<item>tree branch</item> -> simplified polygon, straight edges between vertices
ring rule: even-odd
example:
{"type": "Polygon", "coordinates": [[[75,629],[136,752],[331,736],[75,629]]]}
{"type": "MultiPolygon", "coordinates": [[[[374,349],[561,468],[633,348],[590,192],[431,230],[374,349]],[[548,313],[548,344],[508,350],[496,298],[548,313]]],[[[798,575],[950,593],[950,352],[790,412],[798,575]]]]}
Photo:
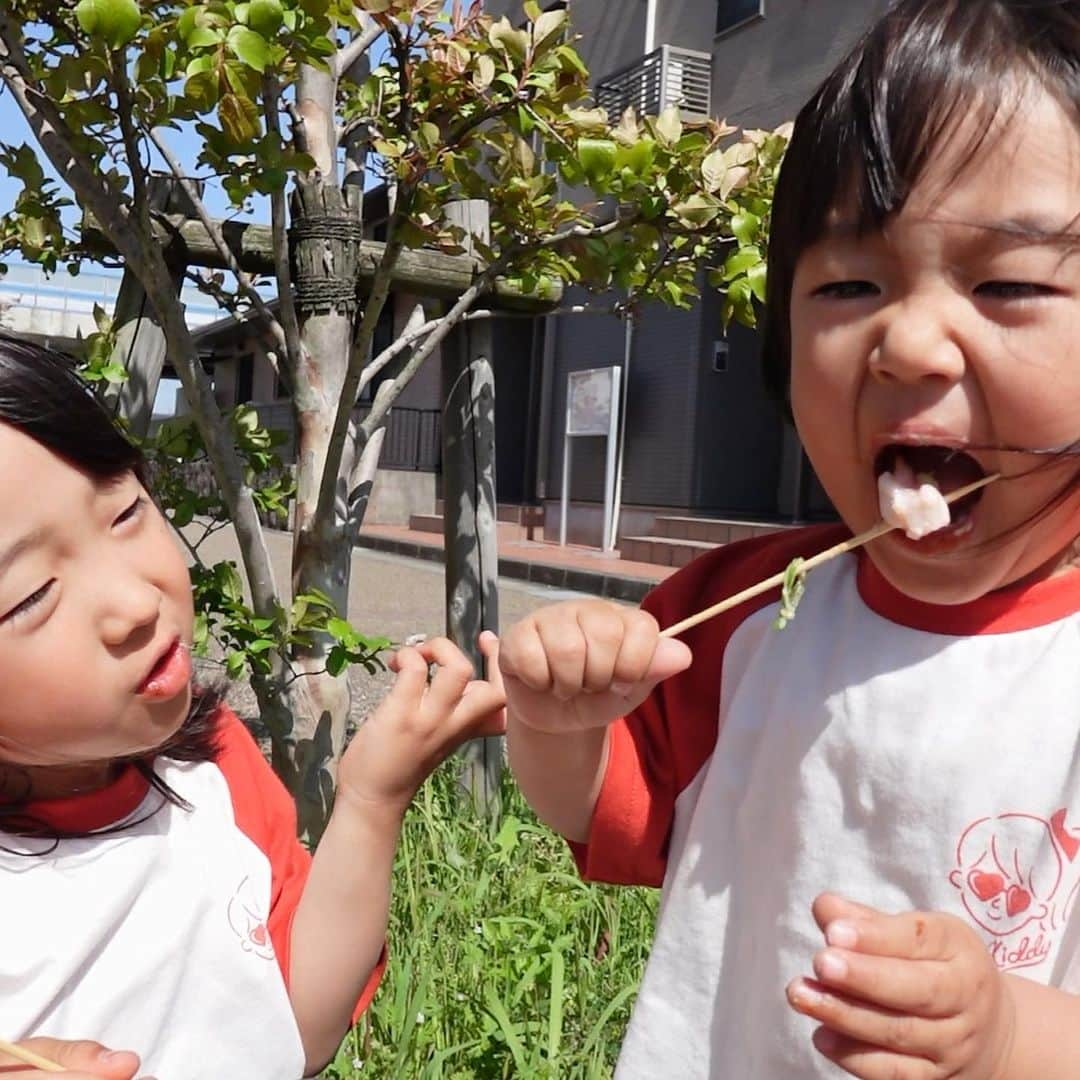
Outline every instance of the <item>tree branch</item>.
{"type": "Polygon", "coordinates": [[[338,51],[332,63],[332,68],[336,79],[340,80],[354,63],[362,57],[383,33],[384,29],[368,16],[363,16],[365,27],[359,34],[338,51]]]}
{"type": "MultiPolygon", "coordinates": [[[[274,189],[270,196],[272,235],[272,251],[281,322],[285,340],[284,366],[287,372],[286,384],[291,388],[295,385],[295,372],[299,369],[303,349],[294,299],[289,263],[286,224],[286,208],[284,187],[274,189]]],[[[263,108],[267,131],[280,135],[278,116],[279,84],[266,75],[263,81],[263,108]]]]}
{"type": "Polygon", "coordinates": [[[289,348],[284,328],[273,314],[245,271],[240,266],[226,242],[219,225],[210,215],[196,187],[184,173],[179,162],[165,141],[157,133],[155,129],[147,128],[146,132],[166,162],[169,168],[193,203],[197,215],[206,230],[223,261],[236,278],[241,290],[265,322],[281,354],[289,355],[289,348]]]}
{"type": "Polygon", "coordinates": [[[124,146],[132,181],[134,207],[143,243],[150,242],[150,219],[146,180],[136,129],[133,123],[134,109],[122,52],[112,54],[112,65],[117,97],[117,112],[124,146]]]}

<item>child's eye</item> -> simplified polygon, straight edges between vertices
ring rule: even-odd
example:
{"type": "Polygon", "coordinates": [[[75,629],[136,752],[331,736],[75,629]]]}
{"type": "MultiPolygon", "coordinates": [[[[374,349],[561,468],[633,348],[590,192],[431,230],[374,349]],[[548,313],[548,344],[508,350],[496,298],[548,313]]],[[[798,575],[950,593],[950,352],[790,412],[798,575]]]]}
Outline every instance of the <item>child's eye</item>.
{"type": "Polygon", "coordinates": [[[121,524],[137,516],[141,511],[144,506],[146,501],[144,497],[140,495],[128,506],[121,513],[114,522],[114,526],[121,524]]]}
{"type": "Polygon", "coordinates": [[[813,295],[837,300],[856,299],[878,295],[880,291],[872,282],[857,280],[828,282],[814,289],[813,295]]]}
{"type": "Polygon", "coordinates": [[[0,617],[0,623],[8,623],[26,615],[44,601],[56,580],[51,578],[47,583],[0,617]]]}
{"type": "Polygon", "coordinates": [[[1022,300],[1054,295],[1056,290],[1049,286],[1037,283],[1017,281],[990,281],[979,284],[974,291],[977,296],[1002,300],[1022,300]]]}

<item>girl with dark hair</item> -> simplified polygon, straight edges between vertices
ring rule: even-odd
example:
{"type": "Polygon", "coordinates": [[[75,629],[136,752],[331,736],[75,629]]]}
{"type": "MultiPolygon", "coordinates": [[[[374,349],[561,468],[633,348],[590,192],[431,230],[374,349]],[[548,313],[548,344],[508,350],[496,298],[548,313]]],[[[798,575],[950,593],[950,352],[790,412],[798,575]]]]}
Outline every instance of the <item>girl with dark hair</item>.
{"type": "Polygon", "coordinates": [[[5,916],[0,931],[0,1033],[66,1065],[70,1075],[130,1079],[140,1067],[165,1080],[296,1080],[330,1061],[349,1023],[370,1001],[382,972],[392,863],[402,816],[416,789],[439,761],[466,738],[502,729],[502,687],[472,680],[472,664],[445,638],[399,651],[390,663],[399,676],[384,702],[358,733],[340,763],[335,807],[314,859],[298,844],[293,803],[239,720],[212,694],[192,689],[193,608],[185,558],[146,489],[141,455],[116,429],[63,356],[0,335],[0,876],[5,916]]]}
{"type": "Polygon", "coordinates": [[[897,0],[800,112],[778,184],[771,226],[766,369],[845,525],[787,531],[718,549],[670,578],[635,612],[592,601],[545,608],[511,630],[502,643],[511,765],[538,814],[568,837],[587,877],[663,886],[656,937],[616,1074],[619,1080],[773,1080],[846,1074],[878,1079],[1053,1080],[1080,1076],[1080,469],[1080,0],[897,0]],[[918,476],[947,494],[982,479],[997,479],[951,506],[948,521],[920,539],[896,530],[813,571],[794,625],[776,633],[777,590],[671,639],[658,631],[874,524],[883,516],[879,480],[918,476]]]}

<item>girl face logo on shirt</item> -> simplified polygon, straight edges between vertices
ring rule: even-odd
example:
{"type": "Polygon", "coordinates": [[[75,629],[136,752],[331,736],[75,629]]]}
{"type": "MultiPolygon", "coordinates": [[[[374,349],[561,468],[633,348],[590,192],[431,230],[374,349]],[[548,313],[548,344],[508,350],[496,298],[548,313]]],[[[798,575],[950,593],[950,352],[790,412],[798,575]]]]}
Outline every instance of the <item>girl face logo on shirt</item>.
{"type": "Polygon", "coordinates": [[[1076,889],[1072,865],[1080,845],[1065,824],[1066,810],[1053,814],[1049,821],[1034,815],[1010,813],[984,818],[968,825],[957,846],[955,867],[948,879],[959,890],[961,902],[972,920],[991,936],[990,949],[1001,968],[1008,969],[1038,964],[1051,952],[1053,933],[1064,923],[1076,889]]]}
{"type": "Polygon", "coordinates": [[[242,949],[263,959],[274,960],[274,951],[267,924],[265,911],[257,896],[249,878],[245,876],[230,899],[227,908],[227,918],[230,926],[240,940],[242,949]]]}

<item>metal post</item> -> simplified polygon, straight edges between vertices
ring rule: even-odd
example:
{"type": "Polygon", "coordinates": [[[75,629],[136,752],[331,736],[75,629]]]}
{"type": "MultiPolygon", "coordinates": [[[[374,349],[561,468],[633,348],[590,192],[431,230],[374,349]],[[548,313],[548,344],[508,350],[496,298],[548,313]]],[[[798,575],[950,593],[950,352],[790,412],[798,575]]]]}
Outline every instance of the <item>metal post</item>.
{"type": "Polygon", "coordinates": [[[614,498],[616,485],[619,421],[620,379],[621,372],[619,368],[612,368],[611,404],[606,449],[604,508],[604,528],[602,544],[605,554],[615,549],[617,520],[614,498]]]}
{"type": "Polygon", "coordinates": [[[559,541],[560,546],[566,546],[567,540],[567,523],[569,499],[570,475],[570,468],[572,437],[568,434],[569,422],[569,408],[568,406],[566,423],[567,431],[564,435],[561,502],[559,541]]]}

